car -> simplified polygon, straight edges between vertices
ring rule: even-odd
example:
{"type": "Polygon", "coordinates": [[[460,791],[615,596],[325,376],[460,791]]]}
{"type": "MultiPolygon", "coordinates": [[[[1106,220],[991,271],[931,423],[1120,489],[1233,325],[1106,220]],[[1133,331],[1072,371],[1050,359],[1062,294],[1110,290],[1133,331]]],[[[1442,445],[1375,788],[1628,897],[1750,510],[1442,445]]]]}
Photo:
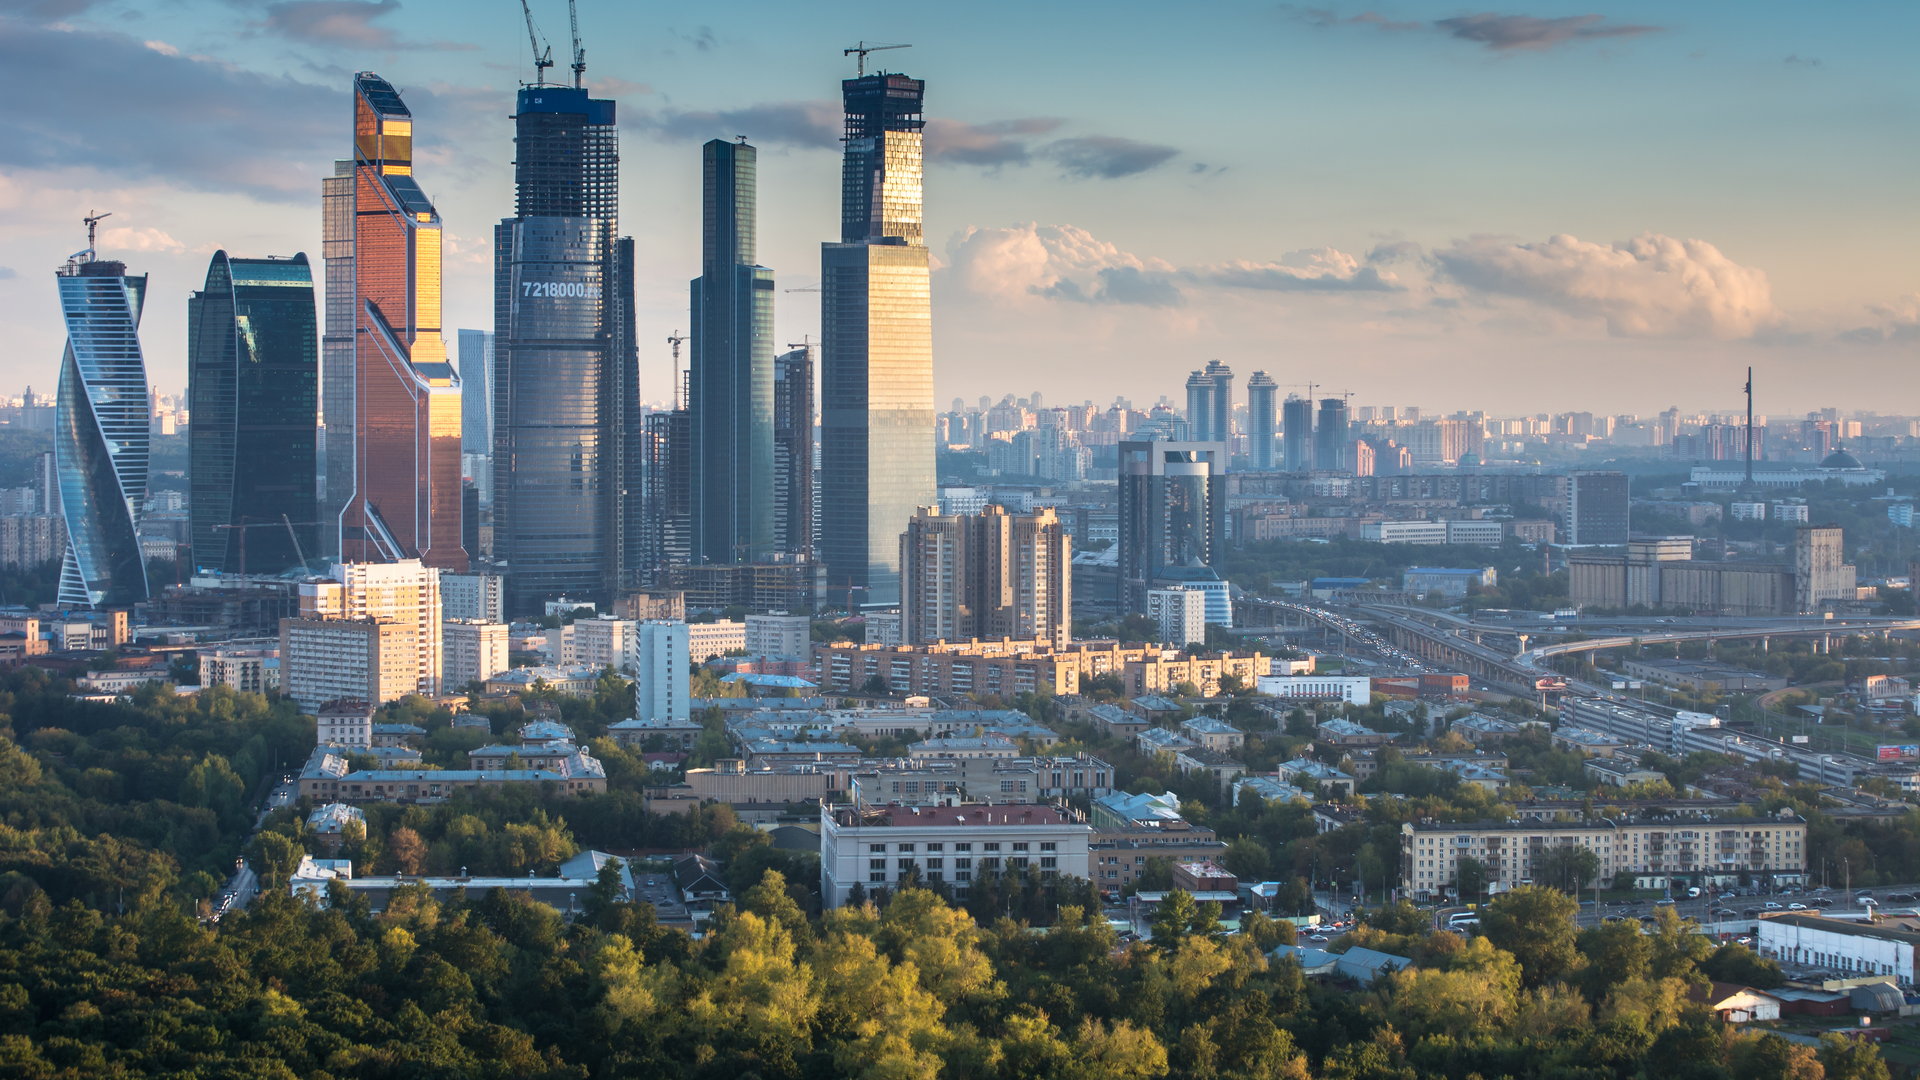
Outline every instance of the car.
{"type": "Polygon", "coordinates": [[[1812,906],[1819,908],[1828,908],[1833,906],[1834,902],[1831,898],[1825,897],[1816,897],[1811,902],[1812,906]]]}
{"type": "Polygon", "coordinates": [[[1783,905],[1778,902],[1769,900],[1765,902],[1763,906],[1765,910],[1774,911],[1783,910],[1783,905]]]}
{"type": "Polygon", "coordinates": [[[1730,919],[1738,917],[1734,910],[1726,908],[1715,909],[1712,913],[1715,917],[1726,919],[1730,919]]]}
{"type": "Polygon", "coordinates": [[[1863,892],[1856,895],[1853,900],[1857,903],[1872,903],[1877,902],[1874,896],[1869,892],[1863,892]]]}
{"type": "Polygon", "coordinates": [[[1787,905],[1787,910],[1794,911],[1801,911],[1808,910],[1808,905],[1796,902],[1787,905]]]}
{"type": "Polygon", "coordinates": [[[1920,896],[1914,894],[1901,892],[1903,893],[1893,893],[1888,896],[1887,901],[1899,903],[1912,903],[1920,900],[1920,896]]]}

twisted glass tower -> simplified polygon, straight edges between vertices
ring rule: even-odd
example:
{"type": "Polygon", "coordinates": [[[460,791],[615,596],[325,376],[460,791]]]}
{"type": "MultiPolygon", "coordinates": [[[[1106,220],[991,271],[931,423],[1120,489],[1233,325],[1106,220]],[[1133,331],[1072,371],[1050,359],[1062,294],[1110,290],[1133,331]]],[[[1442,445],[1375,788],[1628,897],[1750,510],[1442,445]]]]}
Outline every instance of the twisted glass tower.
{"type": "Polygon", "coordinates": [[[844,81],[845,140],[841,242],[823,244],[822,302],[820,547],[830,593],[864,591],[867,603],[894,604],[900,599],[899,539],[919,507],[935,502],[933,369],[928,254],[922,233],[922,143],[924,82],[898,74],[878,73],[844,81]]]}
{"type": "Polygon", "coordinates": [[[313,280],[307,257],[242,259],[220,251],[211,258],[205,289],[188,300],[190,433],[190,535],[195,569],[233,573],[279,572],[299,565],[318,552],[317,475],[318,358],[313,280]]]}
{"type": "Polygon", "coordinates": [[[123,262],[96,260],[91,246],[69,260],[56,279],[68,336],[58,384],[54,460],[68,543],[61,572],[59,599],[63,605],[98,608],[125,607],[147,599],[148,587],[137,529],[148,486],[150,417],[147,382],[138,332],[147,287],[146,275],[128,276],[123,262]]]}
{"type": "Polygon", "coordinates": [[[515,118],[516,214],[495,226],[495,320],[493,374],[493,558],[506,577],[510,612],[539,611],[542,600],[565,596],[606,600],[637,583],[641,567],[640,486],[643,439],[635,428],[640,422],[634,330],[633,238],[618,236],[619,145],[614,101],[591,98],[583,88],[536,85],[519,90],[515,118]]]}

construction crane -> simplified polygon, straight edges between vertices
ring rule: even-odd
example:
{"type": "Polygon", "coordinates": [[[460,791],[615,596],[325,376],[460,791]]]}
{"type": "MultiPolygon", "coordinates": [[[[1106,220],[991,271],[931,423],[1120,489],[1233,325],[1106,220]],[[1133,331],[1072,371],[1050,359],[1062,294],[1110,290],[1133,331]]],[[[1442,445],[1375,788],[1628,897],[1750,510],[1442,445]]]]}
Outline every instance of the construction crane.
{"type": "Polygon", "coordinates": [[[808,287],[789,288],[782,291],[786,293],[801,293],[808,292],[817,293],[821,291],[821,287],[818,285],[808,287]]]}
{"type": "Polygon", "coordinates": [[[857,73],[858,77],[864,77],[865,73],[864,65],[867,54],[871,52],[913,47],[909,44],[891,44],[877,43],[870,45],[864,41],[859,41],[855,47],[843,49],[843,55],[857,55],[857,73]]]}
{"type": "Polygon", "coordinates": [[[239,531],[239,562],[238,573],[244,575],[247,571],[247,531],[256,528],[286,528],[301,566],[305,566],[304,554],[297,537],[296,526],[320,526],[328,523],[320,521],[306,521],[295,523],[288,520],[288,515],[282,514],[280,522],[270,521],[243,522],[236,524],[222,524],[211,526],[217,531],[239,531]]]}
{"type": "Polygon", "coordinates": [[[678,412],[683,406],[681,400],[682,378],[680,364],[680,346],[689,338],[676,332],[667,339],[672,351],[673,370],[672,374],[673,392],[673,409],[678,412]]]}
{"type": "Polygon", "coordinates": [[[575,0],[568,0],[572,47],[572,60],[573,86],[577,89],[581,88],[585,68],[584,49],[581,43],[575,0]]]}
{"type": "Polygon", "coordinates": [[[535,86],[545,85],[545,71],[553,65],[550,45],[543,48],[530,8],[529,0],[521,0],[536,71],[535,86]]]}

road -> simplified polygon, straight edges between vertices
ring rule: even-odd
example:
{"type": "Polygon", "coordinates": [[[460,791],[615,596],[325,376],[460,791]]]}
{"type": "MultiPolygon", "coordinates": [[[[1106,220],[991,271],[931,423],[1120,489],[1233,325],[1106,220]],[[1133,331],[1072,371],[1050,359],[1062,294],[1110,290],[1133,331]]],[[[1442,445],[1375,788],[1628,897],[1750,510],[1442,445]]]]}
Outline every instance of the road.
{"type": "MultiPolygon", "coordinates": [[[[217,922],[231,911],[245,909],[259,893],[260,883],[258,875],[242,857],[236,860],[235,869],[218,896],[213,899],[211,921],[217,922]]],[[[243,851],[248,847],[274,811],[291,805],[297,796],[296,786],[290,775],[284,777],[269,792],[262,808],[242,845],[243,851]]]]}

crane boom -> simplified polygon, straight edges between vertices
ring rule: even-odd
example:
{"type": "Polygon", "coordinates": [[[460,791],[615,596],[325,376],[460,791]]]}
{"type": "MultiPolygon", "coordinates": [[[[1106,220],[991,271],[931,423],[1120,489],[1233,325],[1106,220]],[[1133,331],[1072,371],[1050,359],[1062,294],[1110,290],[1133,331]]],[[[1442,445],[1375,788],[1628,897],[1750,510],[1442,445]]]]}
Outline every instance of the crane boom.
{"type": "Polygon", "coordinates": [[[863,40],[852,47],[843,49],[843,56],[850,55],[857,55],[857,73],[859,77],[864,77],[865,72],[864,65],[866,57],[870,52],[907,48],[912,47],[911,44],[893,44],[877,43],[870,45],[863,40]]]}
{"type": "Polygon", "coordinates": [[[581,88],[585,68],[584,51],[581,41],[575,0],[568,0],[572,47],[572,60],[573,86],[577,89],[581,88]]]}
{"type": "Polygon", "coordinates": [[[542,48],[539,35],[531,12],[529,0],[521,0],[536,72],[534,86],[545,85],[545,70],[552,66],[551,47],[542,48]]]}

